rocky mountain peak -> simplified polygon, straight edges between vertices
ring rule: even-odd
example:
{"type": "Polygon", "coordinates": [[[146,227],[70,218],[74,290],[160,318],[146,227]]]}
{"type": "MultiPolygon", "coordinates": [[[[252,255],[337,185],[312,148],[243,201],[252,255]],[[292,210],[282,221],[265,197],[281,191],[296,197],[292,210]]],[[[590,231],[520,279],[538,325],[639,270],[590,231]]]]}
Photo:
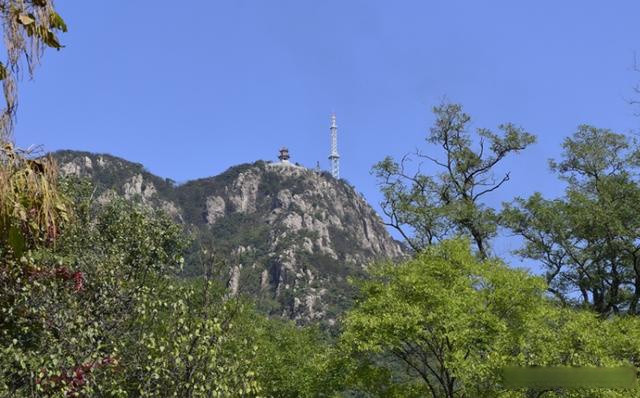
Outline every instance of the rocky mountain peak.
{"type": "MultiPolygon", "coordinates": [[[[84,152],[63,151],[52,154],[58,161],[63,174],[89,177],[97,187],[99,202],[117,195],[163,209],[180,221],[198,230],[198,240],[203,244],[212,246],[225,257],[229,273],[228,284],[232,294],[246,293],[257,298],[260,307],[271,313],[303,321],[318,319],[330,323],[349,299],[351,288],[346,281],[347,276],[359,274],[371,261],[397,258],[403,255],[402,246],[390,237],[379,217],[360,194],[344,180],[337,180],[328,173],[313,170],[288,162],[258,162],[235,166],[217,176],[195,180],[177,186],[172,182],[149,173],[141,165],[108,155],[101,155],[84,152]]],[[[187,272],[191,274],[198,272],[187,264],[187,272]]]]}

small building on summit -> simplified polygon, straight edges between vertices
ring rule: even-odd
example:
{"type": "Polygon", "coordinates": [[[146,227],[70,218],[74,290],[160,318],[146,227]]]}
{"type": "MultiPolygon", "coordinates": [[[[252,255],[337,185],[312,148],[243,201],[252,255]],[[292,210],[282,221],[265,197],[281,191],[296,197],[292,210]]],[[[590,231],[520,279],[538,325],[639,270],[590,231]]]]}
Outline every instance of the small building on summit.
{"type": "MultiPolygon", "coordinates": [[[[331,151],[328,158],[331,163],[331,174],[335,179],[339,179],[339,164],[340,156],[338,152],[338,133],[335,113],[332,113],[331,118],[330,132],[331,134],[331,151]]],[[[279,150],[279,154],[278,156],[279,162],[275,162],[267,161],[267,164],[271,166],[287,166],[307,170],[312,170],[305,167],[297,162],[291,163],[289,149],[283,145],[279,150]]],[[[320,166],[319,160],[313,170],[316,174],[320,175],[324,173],[320,166]]]]}
{"type": "Polygon", "coordinates": [[[288,148],[284,147],[282,147],[279,152],[280,152],[278,158],[281,162],[282,163],[289,163],[289,161],[290,157],[288,148]]]}
{"type": "Polygon", "coordinates": [[[290,160],[290,154],[288,148],[284,146],[280,148],[278,158],[281,161],[272,163],[267,163],[271,166],[286,166],[296,168],[300,168],[304,169],[305,167],[297,163],[291,163],[290,160]]]}

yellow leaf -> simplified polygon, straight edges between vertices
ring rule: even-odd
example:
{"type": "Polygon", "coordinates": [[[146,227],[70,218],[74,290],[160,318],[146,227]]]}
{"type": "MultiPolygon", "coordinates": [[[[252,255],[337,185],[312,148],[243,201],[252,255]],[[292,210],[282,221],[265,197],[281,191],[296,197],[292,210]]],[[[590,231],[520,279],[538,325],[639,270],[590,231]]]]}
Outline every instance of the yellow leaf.
{"type": "Polygon", "coordinates": [[[34,23],[36,21],[35,20],[32,16],[25,14],[21,14],[18,16],[18,20],[22,25],[27,26],[34,23]]]}

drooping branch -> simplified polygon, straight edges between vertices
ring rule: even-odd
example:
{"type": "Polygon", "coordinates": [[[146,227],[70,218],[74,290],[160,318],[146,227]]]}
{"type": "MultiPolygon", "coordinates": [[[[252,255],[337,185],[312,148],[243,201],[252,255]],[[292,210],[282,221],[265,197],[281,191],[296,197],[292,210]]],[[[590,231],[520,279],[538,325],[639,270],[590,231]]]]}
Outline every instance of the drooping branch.
{"type": "Polygon", "coordinates": [[[63,47],[58,40],[56,32],[67,32],[67,27],[64,21],[54,8],[53,0],[0,0],[0,18],[2,22],[3,35],[6,51],[6,57],[4,61],[0,61],[0,81],[2,81],[5,103],[4,107],[0,112],[0,142],[11,142],[18,102],[17,82],[22,76],[22,69],[26,67],[29,77],[33,77],[35,69],[39,64],[46,47],[58,49],[63,47]]]}

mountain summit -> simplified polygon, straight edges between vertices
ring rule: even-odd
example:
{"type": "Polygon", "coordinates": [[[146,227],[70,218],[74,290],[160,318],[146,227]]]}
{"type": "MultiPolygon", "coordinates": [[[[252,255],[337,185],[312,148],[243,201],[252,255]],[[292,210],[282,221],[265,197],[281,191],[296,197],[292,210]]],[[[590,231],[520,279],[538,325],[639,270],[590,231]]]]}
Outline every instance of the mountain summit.
{"type": "MultiPolygon", "coordinates": [[[[190,181],[180,185],[147,172],[142,165],[109,155],[74,151],[59,151],[51,154],[58,163],[63,174],[90,178],[95,185],[97,201],[104,202],[117,195],[164,210],[178,221],[196,230],[199,244],[213,249],[223,257],[227,265],[228,283],[231,294],[246,293],[256,298],[259,306],[267,312],[304,322],[320,319],[332,325],[336,316],[350,301],[351,290],[346,277],[359,274],[372,261],[399,258],[404,250],[387,232],[380,218],[359,193],[345,181],[333,178],[329,173],[311,170],[284,160],[277,162],[259,161],[232,167],[217,176],[190,181]]],[[[199,272],[192,258],[187,257],[186,275],[195,275],[199,272]]]]}

